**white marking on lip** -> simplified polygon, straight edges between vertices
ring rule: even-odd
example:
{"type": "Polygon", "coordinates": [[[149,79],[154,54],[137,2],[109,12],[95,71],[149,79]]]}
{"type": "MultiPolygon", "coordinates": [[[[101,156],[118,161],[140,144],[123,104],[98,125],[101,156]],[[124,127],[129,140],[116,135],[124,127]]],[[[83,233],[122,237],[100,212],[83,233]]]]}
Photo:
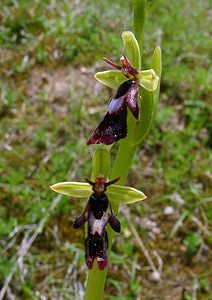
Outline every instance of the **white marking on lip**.
{"type": "Polygon", "coordinates": [[[101,219],[97,219],[92,215],[94,214],[91,214],[90,219],[91,231],[92,235],[96,235],[94,234],[97,233],[101,236],[103,232],[103,230],[104,230],[107,223],[108,219],[107,215],[104,213],[101,219]]]}

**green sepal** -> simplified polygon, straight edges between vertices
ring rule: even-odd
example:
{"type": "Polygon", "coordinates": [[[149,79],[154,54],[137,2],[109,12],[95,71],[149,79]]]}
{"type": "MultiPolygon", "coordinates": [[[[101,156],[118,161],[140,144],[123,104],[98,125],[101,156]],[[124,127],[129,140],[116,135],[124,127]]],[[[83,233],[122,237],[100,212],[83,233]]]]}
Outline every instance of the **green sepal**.
{"type": "Polygon", "coordinates": [[[117,89],[123,82],[127,80],[126,78],[120,71],[116,70],[106,70],[108,71],[98,72],[94,75],[94,76],[96,80],[113,89],[117,89]]]}
{"type": "Polygon", "coordinates": [[[110,185],[112,186],[109,186],[107,191],[106,194],[107,194],[110,201],[111,202],[118,204],[131,204],[136,202],[141,201],[147,198],[145,194],[142,192],[134,188],[126,186],[114,185],[110,185]]]}
{"type": "MultiPolygon", "coordinates": [[[[118,204],[129,204],[137,202],[145,199],[146,197],[144,193],[134,188],[125,186],[113,185],[109,187],[108,188],[106,194],[107,194],[109,201],[118,204]]],[[[54,191],[61,194],[77,198],[87,198],[93,193],[92,188],[88,183],[76,182],[61,182],[51,186],[50,188],[54,191]]]]}
{"type": "Polygon", "coordinates": [[[95,178],[100,175],[104,175],[105,178],[107,178],[109,173],[110,165],[110,155],[108,149],[105,147],[100,146],[100,147],[97,148],[93,155],[92,164],[92,177],[95,178]]]}
{"type": "Polygon", "coordinates": [[[138,42],[134,35],[131,31],[125,31],[121,34],[125,49],[125,54],[133,66],[137,69],[141,69],[141,56],[139,47],[138,42]]]}
{"type": "Polygon", "coordinates": [[[61,194],[77,198],[88,198],[92,193],[92,188],[88,183],[80,182],[59,182],[61,183],[57,183],[49,187],[53,190],[53,191],[61,194]]]}
{"type": "Polygon", "coordinates": [[[162,69],[162,57],[161,50],[160,46],[156,46],[156,48],[154,50],[152,58],[152,67],[155,71],[156,74],[160,77],[161,77],[162,69]]]}
{"type": "Polygon", "coordinates": [[[153,91],[157,89],[158,84],[159,80],[159,77],[158,77],[153,69],[149,69],[149,70],[140,71],[138,76],[139,82],[139,84],[144,88],[149,91],[153,91]]]}

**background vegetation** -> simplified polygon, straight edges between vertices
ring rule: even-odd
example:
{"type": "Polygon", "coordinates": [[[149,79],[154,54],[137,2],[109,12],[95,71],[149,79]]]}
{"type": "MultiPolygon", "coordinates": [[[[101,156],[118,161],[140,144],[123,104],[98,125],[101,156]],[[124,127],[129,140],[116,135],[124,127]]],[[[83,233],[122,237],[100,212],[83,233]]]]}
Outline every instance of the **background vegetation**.
{"type": "MultiPolygon", "coordinates": [[[[0,248],[0,286],[4,287],[9,275],[13,274],[4,299],[82,299],[86,276],[83,243],[83,231],[71,229],[72,221],[80,212],[84,202],[57,196],[48,189],[50,185],[60,181],[73,180],[81,181],[90,174],[92,147],[85,147],[87,139],[105,111],[105,105],[113,92],[94,81],[93,73],[106,68],[101,61],[102,56],[117,60],[122,53],[121,31],[132,28],[132,1],[120,1],[69,0],[53,1],[2,0],[0,6],[0,62],[1,66],[0,97],[0,248]]],[[[106,290],[105,300],[162,299],[211,299],[210,286],[212,265],[210,249],[212,238],[210,231],[212,218],[211,201],[212,174],[211,169],[211,104],[209,96],[211,89],[211,79],[209,73],[211,44],[209,38],[210,19],[209,12],[209,1],[184,0],[176,1],[149,1],[145,35],[144,68],[149,68],[149,58],[156,44],[161,44],[163,51],[163,76],[160,100],[155,125],[135,159],[133,168],[127,183],[142,190],[149,196],[147,200],[132,207],[122,206],[120,213],[122,231],[114,244],[106,290]],[[155,282],[151,276],[151,269],[141,250],[139,239],[143,241],[155,265],[163,270],[161,279],[155,282]]]]}

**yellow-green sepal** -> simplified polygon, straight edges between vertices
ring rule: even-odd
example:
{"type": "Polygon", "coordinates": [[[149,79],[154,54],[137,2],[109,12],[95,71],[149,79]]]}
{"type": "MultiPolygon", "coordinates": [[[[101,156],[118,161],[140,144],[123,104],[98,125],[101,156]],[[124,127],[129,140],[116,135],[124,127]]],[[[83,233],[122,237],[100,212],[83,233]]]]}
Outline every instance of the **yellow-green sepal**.
{"type": "Polygon", "coordinates": [[[138,42],[134,35],[131,31],[124,31],[121,36],[124,44],[125,50],[125,54],[129,60],[130,62],[134,67],[135,68],[139,70],[141,69],[141,55],[138,42]]]}
{"type": "MultiPolygon", "coordinates": [[[[134,188],[125,186],[113,185],[109,187],[108,188],[106,194],[107,194],[109,201],[118,204],[129,204],[144,200],[146,197],[144,193],[134,188]]],[[[76,182],[61,182],[51,186],[50,188],[54,191],[61,194],[77,198],[86,198],[86,199],[93,193],[92,188],[88,183],[76,182]]]]}
{"type": "Polygon", "coordinates": [[[80,182],[60,182],[50,186],[50,187],[53,191],[61,194],[77,198],[88,198],[92,193],[92,188],[88,183],[80,182]]]}
{"type": "Polygon", "coordinates": [[[108,147],[100,146],[95,151],[93,155],[92,162],[92,178],[94,181],[96,177],[100,175],[104,175],[105,178],[107,178],[109,173],[110,165],[110,156],[109,152],[108,147]]]}
{"type": "Polygon", "coordinates": [[[96,80],[109,87],[113,89],[117,89],[125,80],[126,82],[126,78],[120,71],[116,70],[106,70],[108,71],[98,72],[94,75],[94,76],[96,80]]]}
{"type": "Polygon", "coordinates": [[[156,46],[153,53],[152,60],[152,67],[157,75],[157,76],[161,77],[162,69],[162,55],[160,46],[156,46]]]}
{"type": "Polygon", "coordinates": [[[106,193],[111,203],[112,202],[118,204],[130,204],[141,201],[147,198],[145,194],[142,192],[134,188],[126,186],[114,185],[110,185],[112,186],[109,186],[107,191],[106,193]]]}

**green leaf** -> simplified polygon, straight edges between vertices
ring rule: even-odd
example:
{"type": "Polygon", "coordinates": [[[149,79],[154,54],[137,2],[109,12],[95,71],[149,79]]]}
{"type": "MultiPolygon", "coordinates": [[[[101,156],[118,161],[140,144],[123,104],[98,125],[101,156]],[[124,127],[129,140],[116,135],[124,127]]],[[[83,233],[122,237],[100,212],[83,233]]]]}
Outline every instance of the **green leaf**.
{"type": "Polygon", "coordinates": [[[149,91],[153,91],[157,89],[158,84],[159,80],[159,77],[158,77],[153,69],[149,69],[149,70],[140,71],[138,76],[139,80],[139,84],[144,88],[149,91]]]}
{"type": "Polygon", "coordinates": [[[93,178],[95,178],[100,175],[104,175],[106,179],[108,176],[108,175],[110,167],[110,157],[108,149],[105,147],[99,146],[101,147],[97,148],[93,155],[92,164],[92,172],[93,178]]]}
{"type": "MultiPolygon", "coordinates": [[[[109,201],[118,204],[124,203],[125,204],[129,204],[137,202],[145,199],[146,197],[144,193],[134,188],[125,186],[113,185],[109,187],[106,193],[109,199],[109,201]]],[[[88,183],[76,182],[61,182],[51,186],[50,188],[54,191],[61,194],[77,198],[87,198],[93,193],[92,188],[88,183]]]]}
{"type": "Polygon", "coordinates": [[[106,70],[108,71],[99,72],[94,75],[95,79],[109,87],[113,89],[117,89],[123,82],[127,80],[126,78],[120,71],[116,70],[106,70]]]}
{"type": "Polygon", "coordinates": [[[141,69],[141,56],[139,47],[138,42],[135,37],[133,33],[130,31],[124,31],[122,34],[122,38],[125,48],[125,53],[127,57],[133,66],[137,69],[141,69]]]}

